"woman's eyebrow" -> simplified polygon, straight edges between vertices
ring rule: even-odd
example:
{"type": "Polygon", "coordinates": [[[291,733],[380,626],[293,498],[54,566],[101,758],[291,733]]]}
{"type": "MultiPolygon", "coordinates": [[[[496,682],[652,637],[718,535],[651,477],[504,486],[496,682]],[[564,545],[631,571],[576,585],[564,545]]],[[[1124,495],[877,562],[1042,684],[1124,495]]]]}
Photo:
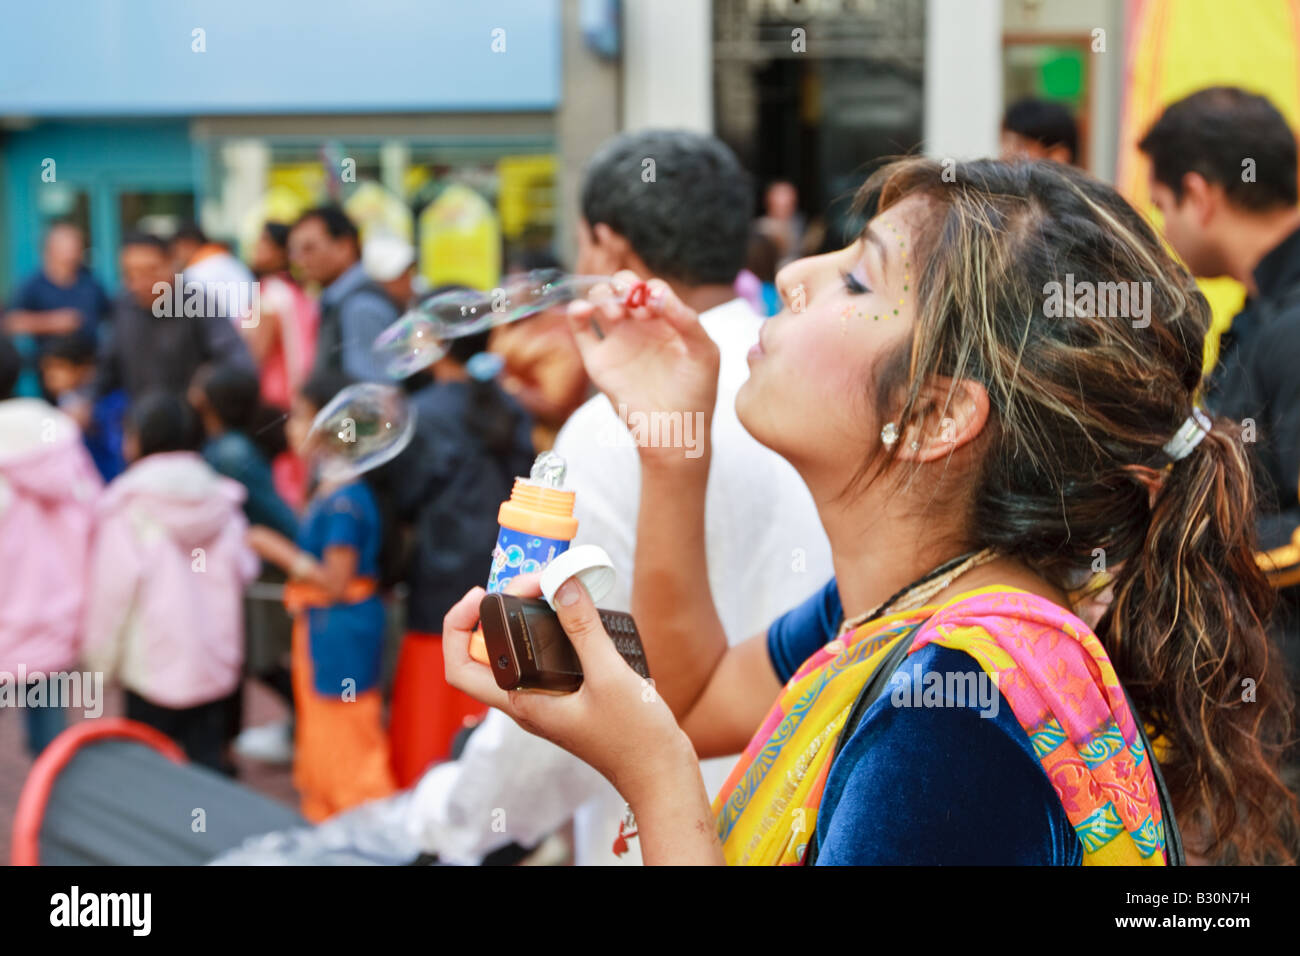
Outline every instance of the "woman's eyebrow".
{"type": "Polygon", "coordinates": [[[878,250],[882,264],[882,272],[888,272],[890,259],[887,244],[883,238],[873,226],[869,225],[862,235],[864,242],[869,242],[876,246],[878,250]]]}

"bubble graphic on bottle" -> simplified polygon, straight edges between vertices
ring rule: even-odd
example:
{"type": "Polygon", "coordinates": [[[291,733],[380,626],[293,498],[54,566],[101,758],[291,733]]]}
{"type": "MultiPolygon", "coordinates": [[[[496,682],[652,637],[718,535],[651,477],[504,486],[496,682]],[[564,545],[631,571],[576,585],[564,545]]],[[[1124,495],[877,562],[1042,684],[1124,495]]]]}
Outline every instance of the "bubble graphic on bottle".
{"type": "Polygon", "coordinates": [[[448,340],[475,334],[496,326],[521,320],[585,297],[626,296],[635,288],[633,284],[603,276],[568,275],[560,270],[544,269],[533,271],[511,279],[498,288],[486,291],[458,289],[436,292],[426,297],[376,338],[373,348],[390,376],[396,379],[405,378],[427,367],[446,354],[448,340]]]}
{"type": "Polygon", "coordinates": [[[375,383],[361,383],[344,388],[320,411],[314,420],[307,439],[307,447],[317,455],[322,478],[333,481],[350,480],[394,458],[409,444],[414,431],[415,413],[397,387],[375,383]]]}
{"type": "Polygon", "coordinates": [[[507,566],[514,568],[520,567],[524,559],[524,551],[520,546],[512,544],[505,549],[507,566]]]}
{"type": "Polygon", "coordinates": [[[541,570],[542,566],[536,559],[528,559],[522,562],[520,569],[520,574],[526,574],[536,572],[541,570]]]}

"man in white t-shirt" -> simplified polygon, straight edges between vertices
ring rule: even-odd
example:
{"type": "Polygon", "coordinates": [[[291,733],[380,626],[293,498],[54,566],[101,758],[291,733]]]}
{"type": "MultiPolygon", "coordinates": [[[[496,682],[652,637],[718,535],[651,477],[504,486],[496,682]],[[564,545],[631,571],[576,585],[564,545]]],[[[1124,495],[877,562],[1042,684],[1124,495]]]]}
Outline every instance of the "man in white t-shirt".
{"type": "MultiPolygon", "coordinates": [[[[788,463],[756,442],[741,426],[734,411],[735,394],[748,375],[746,356],[762,321],[732,289],[745,257],[753,202],[749,179],[730,150],[714,137],[675,130],[622,134],[604,145],[589,162],[583,187],[577,273],[608,275],[622,269],[667,280],[681,299],[701,314],[701,323],[721,351],[718,394],[711,435],[713,453],[706,503],[709,584],[728,639],[736,643],[758,632],[833,576],[829,547],[808,489],[788,463]]],[[[474,863],[506,843],[533,846],[572,817],[575,821],[575,861],[579,864],[640,863],[637,840],[619,840],[621,854],[613,852],[624,813],[624,800],[594,769],[494,710],[472,735],[460,759],[435,767],[420,781],[408,805],[408,831],[422,848],[448,862],[474,863]]],[[[595,396],[573,414],[558,435],[555,449],[568,463],[566,486],[576,492],[577,544],[596,543],[609,553],[618,574],[617,586],[600,604],[607,609],[629,610],[639,499],[640,459],[623,420],[604,396],[595,396]]],[[[701,764],[710,792],[719,789],[736,758],[717,758],[701,764]]],[[[684,421],[681,439],[689,455],[693,442],[704,442],[684,421]]]]}
{"type": "Polygon", "coordinates": [[[187,223],[180,227],[168,245],[176,273],[182,273],[185,287],[182,294],[187,297],[202,291],[202,307],[204,316],[221,316],[229,319],[239,328],[254,320],[251,315],[258,310],[258,290],[251,270],[224,246],[209,240],[197,224],[187,223]]]}

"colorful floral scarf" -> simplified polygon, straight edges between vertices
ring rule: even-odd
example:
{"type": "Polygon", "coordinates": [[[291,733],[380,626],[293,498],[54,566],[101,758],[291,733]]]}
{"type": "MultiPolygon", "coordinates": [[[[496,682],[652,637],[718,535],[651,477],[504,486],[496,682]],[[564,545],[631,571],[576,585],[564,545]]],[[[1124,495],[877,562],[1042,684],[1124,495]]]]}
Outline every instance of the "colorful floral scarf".
{"type": "Polygon", "coordinates": [[[838,736],[861,689],[895,642],[912,631],[911,653],[931,643],[967,652],[994,681],[1027,735],[1082,845],[1085,865],[1164,865],[1164,827],[1151,765],[1116,675],[1098,639],[1081,620],[1045,599],[1017,589],[990,587],[963,593],[945,604],[891,614],[866,623],[815,652],[790,678],[713,804],[725,856],[729,864],[800,864],[816,826],[818,810],[838,736]]]}

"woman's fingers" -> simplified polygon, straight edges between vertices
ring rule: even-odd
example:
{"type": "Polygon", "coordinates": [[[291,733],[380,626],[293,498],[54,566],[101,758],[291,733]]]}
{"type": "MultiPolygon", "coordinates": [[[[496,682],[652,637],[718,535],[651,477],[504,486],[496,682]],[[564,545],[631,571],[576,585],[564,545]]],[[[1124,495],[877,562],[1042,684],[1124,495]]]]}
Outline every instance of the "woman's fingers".
{"type": "Polygon", "coordinates": [[[542,594],[541,585],[541,571],[518,575],[507,582],[504,592],[513,596],[529,598],[536,598],[542,594]]]}
{"type": "Polygon", "coordinates": [[[630,320],[630,316],[619,300],[608,298],[575,300],[568,305],[567,315],[570,328],[585,362],[593,348],[610,335],[619,324],[630,320]]]}
{"type": "Polygon", "coordinates": [[[479,605],[487,591],[481,587],[474,587],[463,596],[447,613],[444,618],[443,631],[444,637],[454,632],[463,632],[468,635],[477,627],[479,619],[479,605]]]}
{"type": "Polygon", "coordinates": [[[558,588],[554,597],[554,608],[561,624],[574,647],[586,677],[607,673],[610,668],[623,663],[601,621],[597,610],[586,589],[577,577],[571,577],[558,588]]]}
{"type": "Polygon", "coordinates": [[[663,279],[654,278],[647,282],[647,294],[645,310],[651,316],[664,319],[681,335],[688,341],[708,337],[701,324],[697,313],[684,304],[663,279]]]}
{"type": "Polygon", "coordinates": [[[479,606],[486,592],[482,587],[472,589],[450,609],[444,619],[442,639],[443,643],[444,669],[447,682],[485,704],[502,709],[508,709],[508,695],[498,687],[490,667],[484,665],[469,656],[469,641],[479,622],[479,606]]]}
{"type": "Polygon", "coordinates": [[[603,332],[595,322],[595,308],[591,302],[584,299],[572,301],[567,307],[566,314],[570,330],[579,348],[580,354],[584,356],[603,338],[603,332]]]}

